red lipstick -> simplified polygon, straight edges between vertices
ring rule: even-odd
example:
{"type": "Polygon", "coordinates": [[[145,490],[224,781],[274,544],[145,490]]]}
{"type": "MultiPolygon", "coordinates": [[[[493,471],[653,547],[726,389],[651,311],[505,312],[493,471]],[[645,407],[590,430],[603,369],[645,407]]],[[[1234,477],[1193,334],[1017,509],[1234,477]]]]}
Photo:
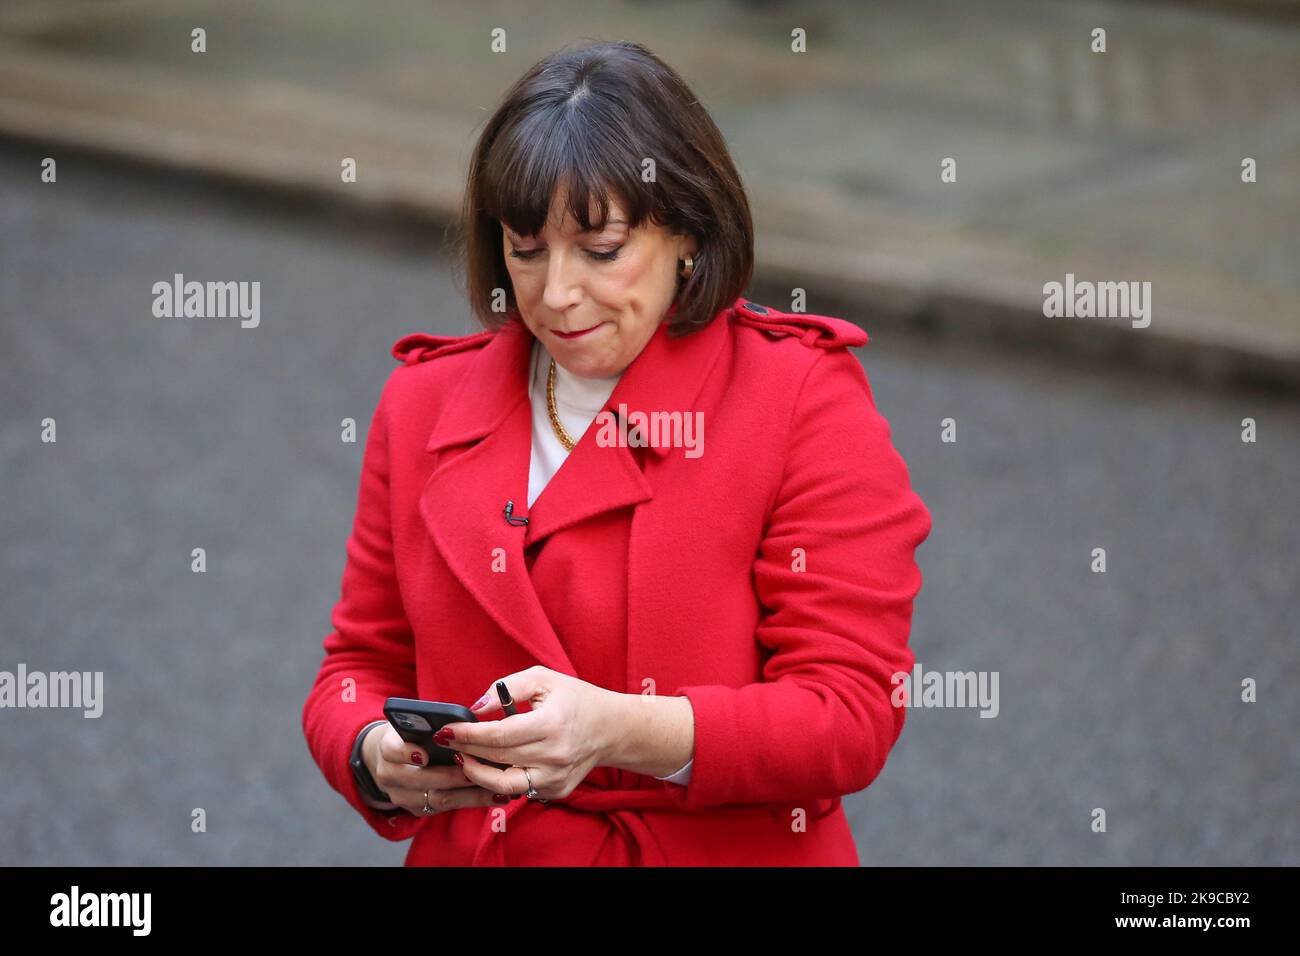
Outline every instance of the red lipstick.
{"type": "Polygon", "coordinates": [[[556,330],[551,330],[555,336],[565,339],[575,339],[588,334],[605,323],[601,323],[595,326],[576,332],[567,333],[556,330]]]}

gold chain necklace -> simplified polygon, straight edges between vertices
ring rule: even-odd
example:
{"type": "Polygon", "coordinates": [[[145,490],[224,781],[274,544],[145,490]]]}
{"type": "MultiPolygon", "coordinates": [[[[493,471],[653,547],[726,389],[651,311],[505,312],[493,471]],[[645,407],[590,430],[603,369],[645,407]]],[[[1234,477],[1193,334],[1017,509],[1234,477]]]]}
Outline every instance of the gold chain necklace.
{"type": "Polygon", "coordinates": [[[576,443],[566,430],[558,415],[555,393],[556,369],[556,361],[552,358],[550,362],[547,384],[547,391],[548,411],[553,430],[566,451],[572,451],[576,443]]]}

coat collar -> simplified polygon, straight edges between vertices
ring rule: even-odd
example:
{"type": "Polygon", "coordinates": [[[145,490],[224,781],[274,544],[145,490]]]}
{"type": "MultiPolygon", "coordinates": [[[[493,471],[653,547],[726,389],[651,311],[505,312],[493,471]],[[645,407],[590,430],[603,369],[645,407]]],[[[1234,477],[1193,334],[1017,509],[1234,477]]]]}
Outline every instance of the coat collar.
{"type": "MultiPolygon", "coordinates": [[[[518,402],[528,399],[529,360],[535,339],[516,310],[510,313],[508,322],[489,341],[462,378],[437,421],[425,447],[430,452],[482,438],[498,427],[518,402]]],[[[628,413],[690,409],[718,352],[733,306],[723,310],[704,328],[682,338],[669,338],[666,323],[661,323],[645,347],[624,372],[603,408],[618,414],[620,404],[626,407],[628,413]]],[[[662,458],[671,449],[656,444],[648,449],[662,458]]],[[[667,312],[669,316],[676,311],[676,303],[667,312]]]]}
{"type": "MultiPolygon", "coordinates": [[[[533,335],[515,311],[506,325],[479,350],[447,399],[425,446],[440,457],[421,494],[418,509],[434,541],[453,573],[500,627],[542,665],[575,676],[574,668],[543,610],[528,573],[524,549],[573,524],[654,498],[654,490],[631,448],[621,444],[603,447],[596,442],[598,427],[589,427],[530,509],[527,500],[532,433],[531,402],[527,391],[533,335]],[[529,519],[526,525],[508,523],[503,509],[512,501],[512,517],[529,519]]],[[[619,412],[690,411],[720,353],[733,307],[728,307],[702,329],[680,338],[670,338],[664,322],[622,375],[601,410],[619,412]]],[[[643,451],[661,457],[674,449],[650,445],[643,451]]]]}

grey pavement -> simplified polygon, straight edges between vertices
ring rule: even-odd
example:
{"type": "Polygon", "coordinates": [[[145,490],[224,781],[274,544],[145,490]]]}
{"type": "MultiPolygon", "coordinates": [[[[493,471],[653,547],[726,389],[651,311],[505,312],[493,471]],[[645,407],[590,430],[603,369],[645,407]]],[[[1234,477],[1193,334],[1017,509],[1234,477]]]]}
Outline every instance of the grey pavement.
{"type": "MultiPolygon", "coordinates": [[[[36,150],[0,152],[0,669],[104,670],[106,702],[99,720],[60,710],[0,710],[0,864],[400,864],[407,846],[379,839],[324,782],[303,741],[299,717],[336,601],[362,446],[339,442],[340,419],[368,421],[399,335],[416,330],[456,333],[472,328],[432,232],[395,233],[343,215],[311,217],[239,195],[179,188],[76,160],[63,164],[57,187],[35,179],[36,150]],[[262,326],[251,330],[221,319],[160,320],[151,316],[152,284],[174,275],[262,282],[262,326]],[[58,443],[40,443],[40,419],[58,420],[58,443]],[[190,550],[207,548],[208,573],[190,572],[190,550]],[[207,833],[190,832],[193,809],[207,812],[207,833]]],[[[879,780],[846,801],[864,864],[1296,865],[1300,860],[1295,794],[1300,767],[1295,541],[1300,424],[1296,406],[1259,392],[1206,389],[1107,368],[1105,361],[1003,353],[876,326],[864,309],[838,313],[864,324],[874,338],[859,354],[935,527],[919,555],[925,580],[912,640],[924,668],[1000,673],[1000,714],[985,720],[973,709],[914,710],[879,780]],[[1107,574],[1088,571],[1093,547],[1108,550],[1107,574]],[[1240,420],[1258,421],[1259,442],[1240,442],[1240,420]],[[957,419],[957,443],[940,442],[940,420],[957,419]],[[1243,678],[1258,681],[1258,703],[1239,701],[1243,678]],[[1107,833],[1090,832],[1095,807],[1107,810],[1107,833]]]]}
{"type": "Polygon", "coordinates": [[[758,231],[758,275],[778,289],[812,288],[871,305],[873,322],[1053,344],[1065,358],[1082,347],[1105,350],[1111,361],[1164,368],[1201,382],[1259,381],[1300,391],[1300,192],[1300,20],[1165,3],[920,0],[878,3],[608,3],[462,3],[391,0],[378,10],[351,0],[106,0],[13,0],[0,11],[0,133],[46,144],[56,157],[87,149],[317,197],[322,202],[352,201],[410,216],[443,221],[457,209],[473,136],[500,94],[532,62],[565,43],[625,38],[643,41],[681,71],[721,125],[749,189],[758,231]],[[1151,281],[1155,316],[1147,330],[1112,321],[1044,320],[1042,286],[1069,273],[1091,281],[1151,281]],[[341,158],[358,160],[358,182],[340,182],[341,158]],[[207,53],[190,52],[190,29],[207,29],[207,53]],[[1241,162],[1249,156],[1258,165],[1258,182],[1241,183],[1241,162]],[[1107,52],[1090,52],[1091,30],[1107,29],[1107,52]],[[493,28],[504,29],[508,48],[498,54],[487,45],[493,28]],[[957,181],[940,183],[940,161],[956,160],[957,181]],[[807,32],[807,53],[790,52],[790,32],[807,32]]]}

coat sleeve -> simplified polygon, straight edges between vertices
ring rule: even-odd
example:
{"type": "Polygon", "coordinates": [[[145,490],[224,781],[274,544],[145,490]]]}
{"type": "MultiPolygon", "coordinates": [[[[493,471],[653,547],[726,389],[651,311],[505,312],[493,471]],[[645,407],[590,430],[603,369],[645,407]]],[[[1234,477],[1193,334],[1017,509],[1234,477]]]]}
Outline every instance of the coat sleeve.
{"type": "Polygon", "coordinates": [[[792,414],[784,471],[754,565],[754,582],[763,613],[754,637],[766,650],[762,681],[744,686],[700,685],[679,688],[675,693],[689,697],[694,712],[695,746],[690,784],[672,791],[683,810],[730,804],[833,798],[865,789],[878,775],[903,727],[906,709],[891,704],[892,674],[911,671],[915,656],[908,645],[913,601],[922,583],[914,552],[930,532],[930,513],[911,488],[906,465],[891,443],[889,423],[878,412],[865,374],[857,358],[844,348],[821,352],[806,375],[792,414]],[[799,548],[807,567],[798,568],[799,548]]]}
{"type": "Polygon", "coordinates": [[[388,696],[417,697],[413,637],[399,593],[394,567],[390,507],[387,415],[393,381],[400,368],[391,373],[373,414],[363,455],[356,510],[347,549],[339,597],[332,611],[332,630],[323,641],[325,656],[305,703],[301,720],[310,752],[329,783],[383,837],[396,841],[409,839],[425,821],[403,810],[383,811],[365,804],[348,762],[355,738],[368,723],[385,717],[381,709],[388,696]]]}

